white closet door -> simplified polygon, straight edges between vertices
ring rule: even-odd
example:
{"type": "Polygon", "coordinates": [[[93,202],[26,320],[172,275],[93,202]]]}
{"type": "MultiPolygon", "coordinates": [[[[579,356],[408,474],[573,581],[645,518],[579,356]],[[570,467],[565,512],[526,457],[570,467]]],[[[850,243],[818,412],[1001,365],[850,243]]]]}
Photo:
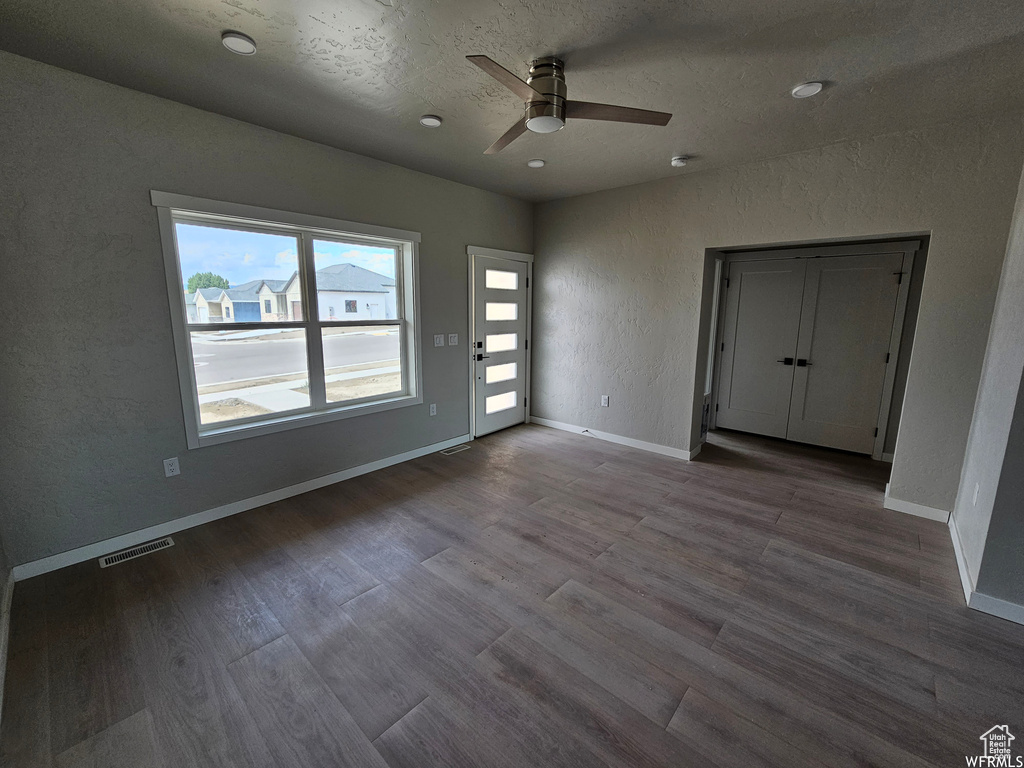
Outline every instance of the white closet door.
{"type": "Polygon", "coordinates": [[[889,347],[899,288],[898,274],[902,269],[903,253],[813,259],[808,261],[787,436],[791,440],[862,453],[872,452],[886,372],[889,347]]]}
{"type": "Polygon", "coordinates": [[[730,265],[723,333],[722,359],[716,425],[721,427],[776,437],[786,437],[789,416],[806,260],[794,259],[735,262],[730,265]]]}

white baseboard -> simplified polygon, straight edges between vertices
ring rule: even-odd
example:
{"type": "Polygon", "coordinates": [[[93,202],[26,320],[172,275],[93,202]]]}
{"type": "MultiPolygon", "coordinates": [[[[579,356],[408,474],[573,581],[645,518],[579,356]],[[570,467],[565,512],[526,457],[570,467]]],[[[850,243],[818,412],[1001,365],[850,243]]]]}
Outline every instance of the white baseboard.
{"type": "Polygon", "coordinates": [[[973,592],[968,603],[970,608],[1011,621],[1015,623],[1024,625],[1024,606],[978,592],[973,592]]]}
{"type": "Polygon", "coordinates": [[[970,605],[972,593],[974,592],[974,586],[970,576],[968,565],[963,551],[962,544],[955,519],[951,514],[948,523],[952,542],[956,558],[956,562],[964,593],[966,603],[970,605]]]}
{"type": "Polygon", "coordinates": [[[2,718],[5,680],[9,644],[10,616],[15,580],[12,573],[7,573],[0,605],[0,718],[2,718]]]}
{"type": "Polygon", "coordinates": [[[532,423],[557,429],[578,434],[586,434],[602,440],[679,459],[689,460],[695,457],[700,451],[700,446],[692,451],[688,451],[661,445],[565,423],[533,416],[532,423]]]}
{"type": "Polygon", "coordinates": [[[472,437],[467,434],[461,436],[348,469],[181,518],[16,566],[13,570],[14,581],[20,581],[77,563],[96,558],[229,516],[397,464],[470,441],[472,437]]]}
{"type": "Polygon", "coordinates": [[[971,578],[955,519],[951,516],[948,525],[955,554],[958,569],[967,604],[969,608],[1020,624],[1024,624],[1024,606],[999,598],[977,592],[971,578]]]}
{"type": "Polygon", "coordinates": [[[895,498],[889,495],[889,485],[887,483],[883,504],[883,508],[945,523],[949,523],[950,515],[949,511],[939,509],[895,498]]]}

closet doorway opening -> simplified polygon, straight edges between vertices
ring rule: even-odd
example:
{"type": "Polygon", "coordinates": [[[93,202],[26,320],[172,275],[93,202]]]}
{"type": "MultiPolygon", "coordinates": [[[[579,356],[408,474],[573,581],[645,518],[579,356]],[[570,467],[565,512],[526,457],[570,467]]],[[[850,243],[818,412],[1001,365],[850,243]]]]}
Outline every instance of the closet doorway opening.
{"type": "Polygon", "coordinates": [[[698,380],[702,386],[700,443],[708,430],[721,428],[832,448],[890,461],[894,453],[927,251],[927,235],[894,239],[793,246],[709,250],[705,267],[705,310],[702,325],[704,360],[698,359],[698,380]]]}

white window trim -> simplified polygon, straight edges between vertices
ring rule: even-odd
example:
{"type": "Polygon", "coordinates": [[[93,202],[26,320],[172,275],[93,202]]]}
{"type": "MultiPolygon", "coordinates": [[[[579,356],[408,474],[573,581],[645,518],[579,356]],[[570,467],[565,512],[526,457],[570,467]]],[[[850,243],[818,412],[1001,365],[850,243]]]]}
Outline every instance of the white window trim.
{"type": "MultiPolygon", "coordinates": [[[[420,297],[418,273],[418,248],[421,237],[417,232],[175,194],[152,190],[150,199],[158,214],[187,444],[192,449],[420,404],[423,400],[420,331],[419,333],[420,297]],[[250,223],[263,223],[279,230],[291,228],[298,237],[352,235],[371,244],[376,240],[400,247],[403,276],[399,299],[404,306],[404,325],[401,338],[407,393],[391,398],[347,402],[322,410],[283,413],[262,419],[200,429],[199,406],[186,309],[174,233],[173,218],[174,214],[205,215],[243,219],[250,223]]],[[[307,333],[319,333],[321,324],[314,296],[303,303],[307,333]]],[[[363,324],[396,325],[395,321],[359,321],[363,324]]],[[[318,344],[309,344],[309,350],[322,349],[318,344]]],[[[312,249],[307,249],[307,261],[312,261],[312,249]]],[[[312,269],[314,264],[306,264],[305,269],[312,269]]],[[[311,378],[310,387],[317,386],[311,378]]]]}

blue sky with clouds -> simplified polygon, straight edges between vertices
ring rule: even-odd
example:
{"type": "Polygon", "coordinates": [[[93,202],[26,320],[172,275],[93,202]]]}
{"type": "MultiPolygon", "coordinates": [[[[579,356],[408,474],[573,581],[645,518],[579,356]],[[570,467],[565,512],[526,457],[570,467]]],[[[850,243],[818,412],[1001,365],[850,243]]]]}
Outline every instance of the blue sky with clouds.
{"type": "MultiPolygon", "coordinates": [[[[194,273],[210,271],[227,279],[232,286],[260,279],[288,279],[297,269],[297,239],[293,237],[181,223],[175,223],[183,287],[194,273]]],[[[314,252],[317,270],[339,263],[351,263],[389,277],[395,277],[394,253],[391,249],[314,240],[314,252]]]]}

